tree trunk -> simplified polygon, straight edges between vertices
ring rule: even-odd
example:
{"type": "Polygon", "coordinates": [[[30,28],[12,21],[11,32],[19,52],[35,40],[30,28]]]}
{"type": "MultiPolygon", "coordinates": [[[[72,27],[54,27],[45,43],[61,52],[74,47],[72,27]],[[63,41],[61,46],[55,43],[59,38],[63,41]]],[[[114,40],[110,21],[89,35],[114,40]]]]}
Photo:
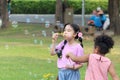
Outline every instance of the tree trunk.
{"type": "Polygon", "coordinates": [[[63,23],[63,9],[62,0],[56,0],[56,13],[55,17],[56,21],[60,21],[60,23],[63,23]]]}
{"type": "Polygon", "coordinates": [[[2,27],[0,28],[6,28],[8,24],[8,17],[7,4],[7,0],[0,0],[1,6],[1,12],[0,10],[1,14],[2,22],[2,27]]]}
{"type": "Polygon", "coordinates": [[[119,24],[120,26],[119,22],[120,24],[119,15],[119,0],[109,0],[108,11],[109,11],[110,25],[110,29],[114,30],[114,31],[116,35],[120,35],[120,29],[119,24]]]}
{"type": "Polygon", "coordinates": [[[1,11],[2,7],[1,9],[2,5],[1,0],[0,1],[0,20],[1,18],[1,11]]]}
{"type": "Polygon", "coordinates": [[[68,0],[64,0],[63,5],[63,21],[65,24],[65,12],[67,8],[71,8],[70,7],[68,4],[68,0]]]}

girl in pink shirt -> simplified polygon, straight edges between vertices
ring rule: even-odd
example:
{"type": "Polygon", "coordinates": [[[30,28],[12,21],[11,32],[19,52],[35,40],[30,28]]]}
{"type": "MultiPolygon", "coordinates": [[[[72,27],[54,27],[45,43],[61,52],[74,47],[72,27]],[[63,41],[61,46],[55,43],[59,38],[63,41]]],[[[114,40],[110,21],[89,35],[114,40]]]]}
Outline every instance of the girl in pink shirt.
{"type": "Polygon", "coordinates": [[[74,24],[67,24],[64,26],[64,30],[63,34],[64,40],[62,41],[56,46],[55,45],[57,39],[59,34],[58,33],[54,33],[52,37],[52,42],[51,55],[56,55],[56,54],[58,55],[57,66],[59,71],[58,72],[58,79],[61,80],[80,80],[80,77],[79,68],[83,67],[82,66],[82,64],[77,62],[74,62],[70,59],[66,58],[66,53],[70,52],[69,51],[73,53],[73,55],[78,56],[82,56],[84,52],[83,50],[82,39],[82,33],[81,33],[78,25],[74,24]],[[80,41],[80,43],[77,42],[80,41]]]}
{"type": "Polygon", "coordinates": [[[108,80],[108,72],[109,72],[113,80],[119,80],[119,79],[116,73],[112,63],[113,62],[109,61],[111,60],[106,57],[105,56],[113,46],[114,44],[114,42],[111,37],[110,37],[106,35],[101,35],[97,37],[96,37],[94,41],[94,48],[95,46],[94,50],[94,54],[89,54],[84,56],[78,57],[74,56],[71,52],[66,55],[69,59],[69,56],[73,61],[86,62],[88,63],[86,73],[85,80],[108,80]]]}

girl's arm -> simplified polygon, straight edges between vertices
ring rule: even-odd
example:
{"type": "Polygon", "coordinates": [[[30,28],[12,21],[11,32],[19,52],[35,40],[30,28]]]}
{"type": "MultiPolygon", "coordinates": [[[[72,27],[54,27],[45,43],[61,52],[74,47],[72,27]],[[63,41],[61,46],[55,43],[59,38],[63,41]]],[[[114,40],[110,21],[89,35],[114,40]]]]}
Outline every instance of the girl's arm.
{"type": "Polygon", "coordinates": [[[71,53],[69,53],[65,56],[72,59],[73,61],[82,63],[87,62],[88,62],[89,58],[89,54],[82,56],[77,57],[71,53]]]}
{"type": "Polygon", "coordinates": [[[109,68],[109,72],[113,80],[120,80],[118,76],[115,71],[115,69],[112,63],[111,64],[109,68]]]}
{"type": "Polygon", "coordinates": [[[50,52],[52,56],[56,54],[55,51],[55,44],[53,40],[52,39],[51,51],[52,52],[50,52]]]}
{"type": "Polygon", "coordinates": [[[52,37],[52,41],[51,52],[50,51],[51,55],[55,55],[56,53],[55,52],[55,48],[56,44],[55,46],[58,36],[58,33],[54,33],[52,37]]]}
{"type": "Polygon", "coordinates": [[[73,66],[75,67],[72,69],[76,69],[75,70],[80,68],[83,67],[83,64],[78,64],[73,66]]]}
{"type": "Polygon", "coordinates": [[[79,64],[75,65],[66,65],[66,69],[67,68],[75,70],[80,68],[84,65],[82,64],[79,64]]]}

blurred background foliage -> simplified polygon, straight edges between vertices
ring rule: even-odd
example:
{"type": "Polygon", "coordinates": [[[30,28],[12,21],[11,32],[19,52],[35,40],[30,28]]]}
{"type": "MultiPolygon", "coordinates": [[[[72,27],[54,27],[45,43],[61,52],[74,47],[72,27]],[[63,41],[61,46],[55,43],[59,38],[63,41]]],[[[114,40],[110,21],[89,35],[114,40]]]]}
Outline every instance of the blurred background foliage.
{"type": "MultiPolygon", "coordinates": [[[[56,2],[56,0],[12,0],[11,3],[11,10],[12,14],[19,14],[17,13],[22,14],[55,14],[56,2]]],[[[106,13],[108,13],[108,0],[85,0],[85,12],[86,14],[90,14],[92,11],[93,10],[100,6],[104,11],[106,13]]],[[[82,0],[68,0],[68,2],[69,6],[73,8],[74,10],[74,14],[81,14],[82,8],[82,0]]]]}

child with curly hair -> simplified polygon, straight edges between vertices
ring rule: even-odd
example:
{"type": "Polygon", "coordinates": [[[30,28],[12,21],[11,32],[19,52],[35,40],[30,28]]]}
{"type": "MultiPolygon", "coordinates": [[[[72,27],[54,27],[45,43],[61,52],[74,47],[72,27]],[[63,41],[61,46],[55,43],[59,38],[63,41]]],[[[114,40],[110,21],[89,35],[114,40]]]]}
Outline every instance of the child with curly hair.
{"type": "Polygon", "coordinates": [[[106,35],[101,35],[97,37],[96,37],[94,41],[94,51],[93,53],[95,54],[90,54],[78,57],[74,56],[71,52],[66,55],[67,58],[71,58],[73,61],[78,62],[82,62],[82,63],[86,62],[88,63],[86,73],[85,80],[108,80],[108,74],[109,72],[113,80],[119,80],[119,78],[116,73],[114,68],[113,64],[109,58],[105,57],[105,56],[109,51],[112,47],[113,49],[114,42],[111,37],[110,37],[106,35]]]}

